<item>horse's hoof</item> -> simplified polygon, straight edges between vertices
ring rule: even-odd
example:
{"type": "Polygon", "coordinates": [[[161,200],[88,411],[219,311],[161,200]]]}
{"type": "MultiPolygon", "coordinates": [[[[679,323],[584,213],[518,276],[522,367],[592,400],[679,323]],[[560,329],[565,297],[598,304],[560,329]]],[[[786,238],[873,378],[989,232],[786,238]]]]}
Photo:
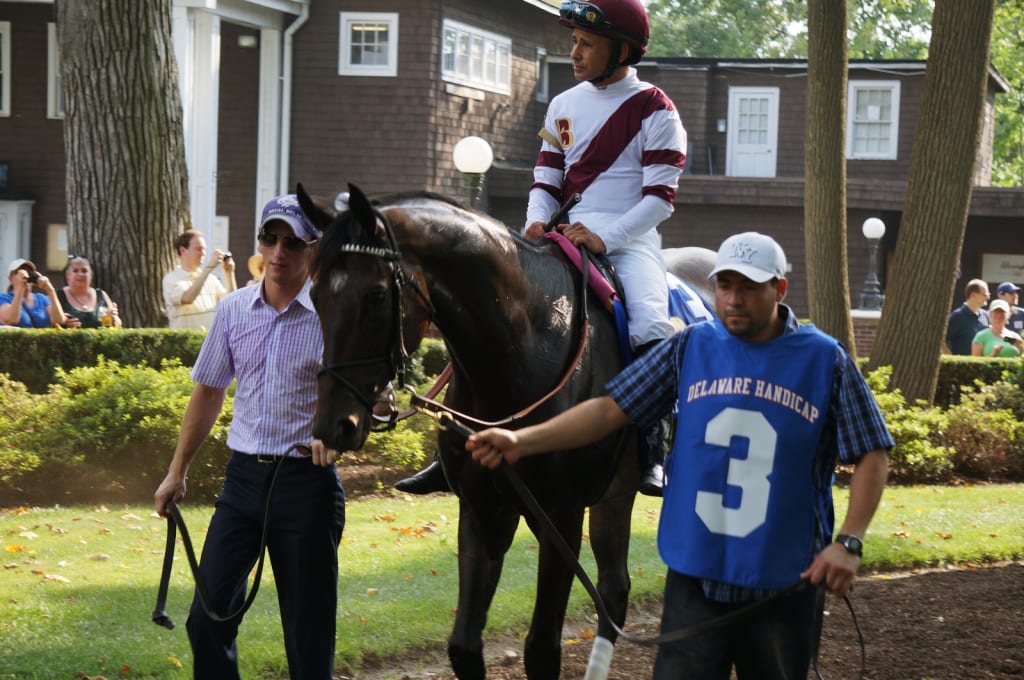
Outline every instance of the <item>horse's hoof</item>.
{"type": "Polygon", "coordinates": [[[664,474],[662,465],[654,464],[643,473],[638,489],[640,493],[649,496],[658,497],[662,497],[663,493],[663,480],[664,474]]]}
{"type": "Polygon", "coordinates": [[[436,492],[447,492],[451,490],[449,486],[442,467],[436,458],[431,464],[414,475],[396,482],[394,486],[398,490],[410,494],[421,495],[436,492]]]}

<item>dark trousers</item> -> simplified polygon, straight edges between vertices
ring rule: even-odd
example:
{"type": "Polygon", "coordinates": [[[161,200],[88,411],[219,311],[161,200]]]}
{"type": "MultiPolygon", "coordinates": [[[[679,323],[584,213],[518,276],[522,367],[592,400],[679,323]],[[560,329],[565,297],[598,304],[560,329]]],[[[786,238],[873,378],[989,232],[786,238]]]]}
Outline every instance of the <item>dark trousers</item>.
{"type": "MultiPolygon", "coordinates": [[[[731,667],[735,666],[737,678],[741,680],[806,680],[811,657],[815,651],[820,633],[820,615],[823,605],[824,589],[807,586],[770,604],[730,625],[681,641],[660,646],[652,678],[656,680],[729,680],[731,667]]],[[[710,600],[706,597],[700,580],[669,570],[666,582],[662,623],[663,633],[688,627],[742,608],[750,603],[723,603],[710,600]]]]}
{"type": "MultiPolygon", "coordinates": [[[[282,460],[269,502],[268,535],[267,547],[274,575],[291,678],[298,680],[329,680],[333,674],[337,598],[338,550],[345,519],[345,497],[334,467],[321,468],[313,465],[308,457],[282,460]]],[[[267,495],[277,464],[259,462],[255,456],[234,453],[228,463],[224,485],[209,526],[200,561],[200,573],[216,614],[221,617],[238,610],[244,601],[248,577],[257,560],[267,509],[267,495]]],[[[196,594],[186,625],[194,656],[194,679],[230,680],[238,677],[236,638],[240,620],[219,623],[208,616],[196,594]]]]}

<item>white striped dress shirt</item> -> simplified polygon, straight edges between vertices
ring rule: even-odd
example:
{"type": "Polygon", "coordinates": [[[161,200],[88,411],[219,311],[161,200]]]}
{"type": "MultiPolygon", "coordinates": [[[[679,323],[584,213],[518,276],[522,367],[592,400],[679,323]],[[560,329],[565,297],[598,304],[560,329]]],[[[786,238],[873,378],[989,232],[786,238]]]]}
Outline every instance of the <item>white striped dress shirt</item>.
{"type": "Polygon", "coordinates": [[[227,442],[230,449],[249,454],[282,455],[294,443],[309,443],[312,439],[312,425],[316,396],[316,382],[323,346],[321,327],[309,294],[311,283],[308,279],[305,286],[283,312],[278,312],[263,299],[262,285],[245,287],[229,295],[218,304],[213,322],[191,373],[193,381],[212,387],[225,388],[235,379],[234,411],[227,442]]]}

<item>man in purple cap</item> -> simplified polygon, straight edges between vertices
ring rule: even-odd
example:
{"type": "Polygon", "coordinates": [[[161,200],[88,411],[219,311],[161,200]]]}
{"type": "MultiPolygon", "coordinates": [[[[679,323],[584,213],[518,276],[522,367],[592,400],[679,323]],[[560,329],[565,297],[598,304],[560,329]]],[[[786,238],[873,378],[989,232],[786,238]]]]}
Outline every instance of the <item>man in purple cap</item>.
{"type": "Polygon", "coordinates": [[[575,449],[633,422],[642,428],[678,408],[678,425],[673,449],[666,462],[666,480],[658,538],[660,555],[668,565],[661,632],[667,633],[699,624],[774,597],[755,613],[696,637],[659,646],[653,678],[728,677],[733,666],[739,679],[804,680],[818,639],[825,589],[840,597],[850,590],[862,555],[863,537],[879,502],[887,474],[887,452],[894,444],[871,391],[843,346],[809,324],[801,324],[785,303],[787,262],[780,245],[767,235],[750,232],[729,237],[721,246],[711,276],[715,279],[717,319],[689,326],[632,363],[607,385],[608,395],[588,400],[541,424],[517,430],[486,429],[469,437],[466,446],[476,460],[489,467],[546,451],[575,449]],[[834,541],[831,481],[836,460],[855,465],[847,513],[834,541]]]}
{"type": "MultiPolygon", "coordinates": [[[[309,266],[318,231],[303,215],[293,194],[273,198],[264,209],[258,232],[259,249],[266,266],[261,284],[244,288],[220,301],[191,375],[195,385],[185,412],[175,452],[166,476],[154,495],[157,513],[166,516],[170,502],[179,503],[185,495],[187,471],[220,414],[228,385],[236,379],[234,410],[227,441],[232,453],[203,548],[199,572],[217,618],[236,611],[244,598],[248,575],[259,556],[262,532],[266,523],[267,545],[277,588],[287,657],[291,678],[325,680],[333,677],[338,567],[337,552],[345,520],[345,497],[334,467],[339,454],[311,436],[317,379],[323,345],[320,325],[310,297],[309,266]]],[[[196,594],[186,624],[194,656],[195,679],[226,680],[238,678],[236,637],[240,621],[219,622],[205,607],[196,594]]]]}
{"type": "Polygon", "coordinates": [[[1017,306],[1020,287],[1011,282],[1002,282],[997,288],[997,298],[1005,301],[1010,309],[1010,313],[1005,326],[1019,335],[1024,335],[1024,308],[1017,306]]]}

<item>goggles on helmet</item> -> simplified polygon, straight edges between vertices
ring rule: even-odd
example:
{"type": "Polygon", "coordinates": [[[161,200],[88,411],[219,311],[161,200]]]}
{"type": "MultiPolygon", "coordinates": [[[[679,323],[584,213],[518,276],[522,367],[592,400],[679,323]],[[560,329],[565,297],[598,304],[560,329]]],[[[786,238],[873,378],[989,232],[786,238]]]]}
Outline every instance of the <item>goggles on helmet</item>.
{"type": "Polygon", "coordinates": [[[562,3],[559,12],[561,18],[568,20],[578,27],[586,30],[599,31],[608,31],[614,28],[608,21],[600,8],[588,2],[570,0],[562,3]]]}

